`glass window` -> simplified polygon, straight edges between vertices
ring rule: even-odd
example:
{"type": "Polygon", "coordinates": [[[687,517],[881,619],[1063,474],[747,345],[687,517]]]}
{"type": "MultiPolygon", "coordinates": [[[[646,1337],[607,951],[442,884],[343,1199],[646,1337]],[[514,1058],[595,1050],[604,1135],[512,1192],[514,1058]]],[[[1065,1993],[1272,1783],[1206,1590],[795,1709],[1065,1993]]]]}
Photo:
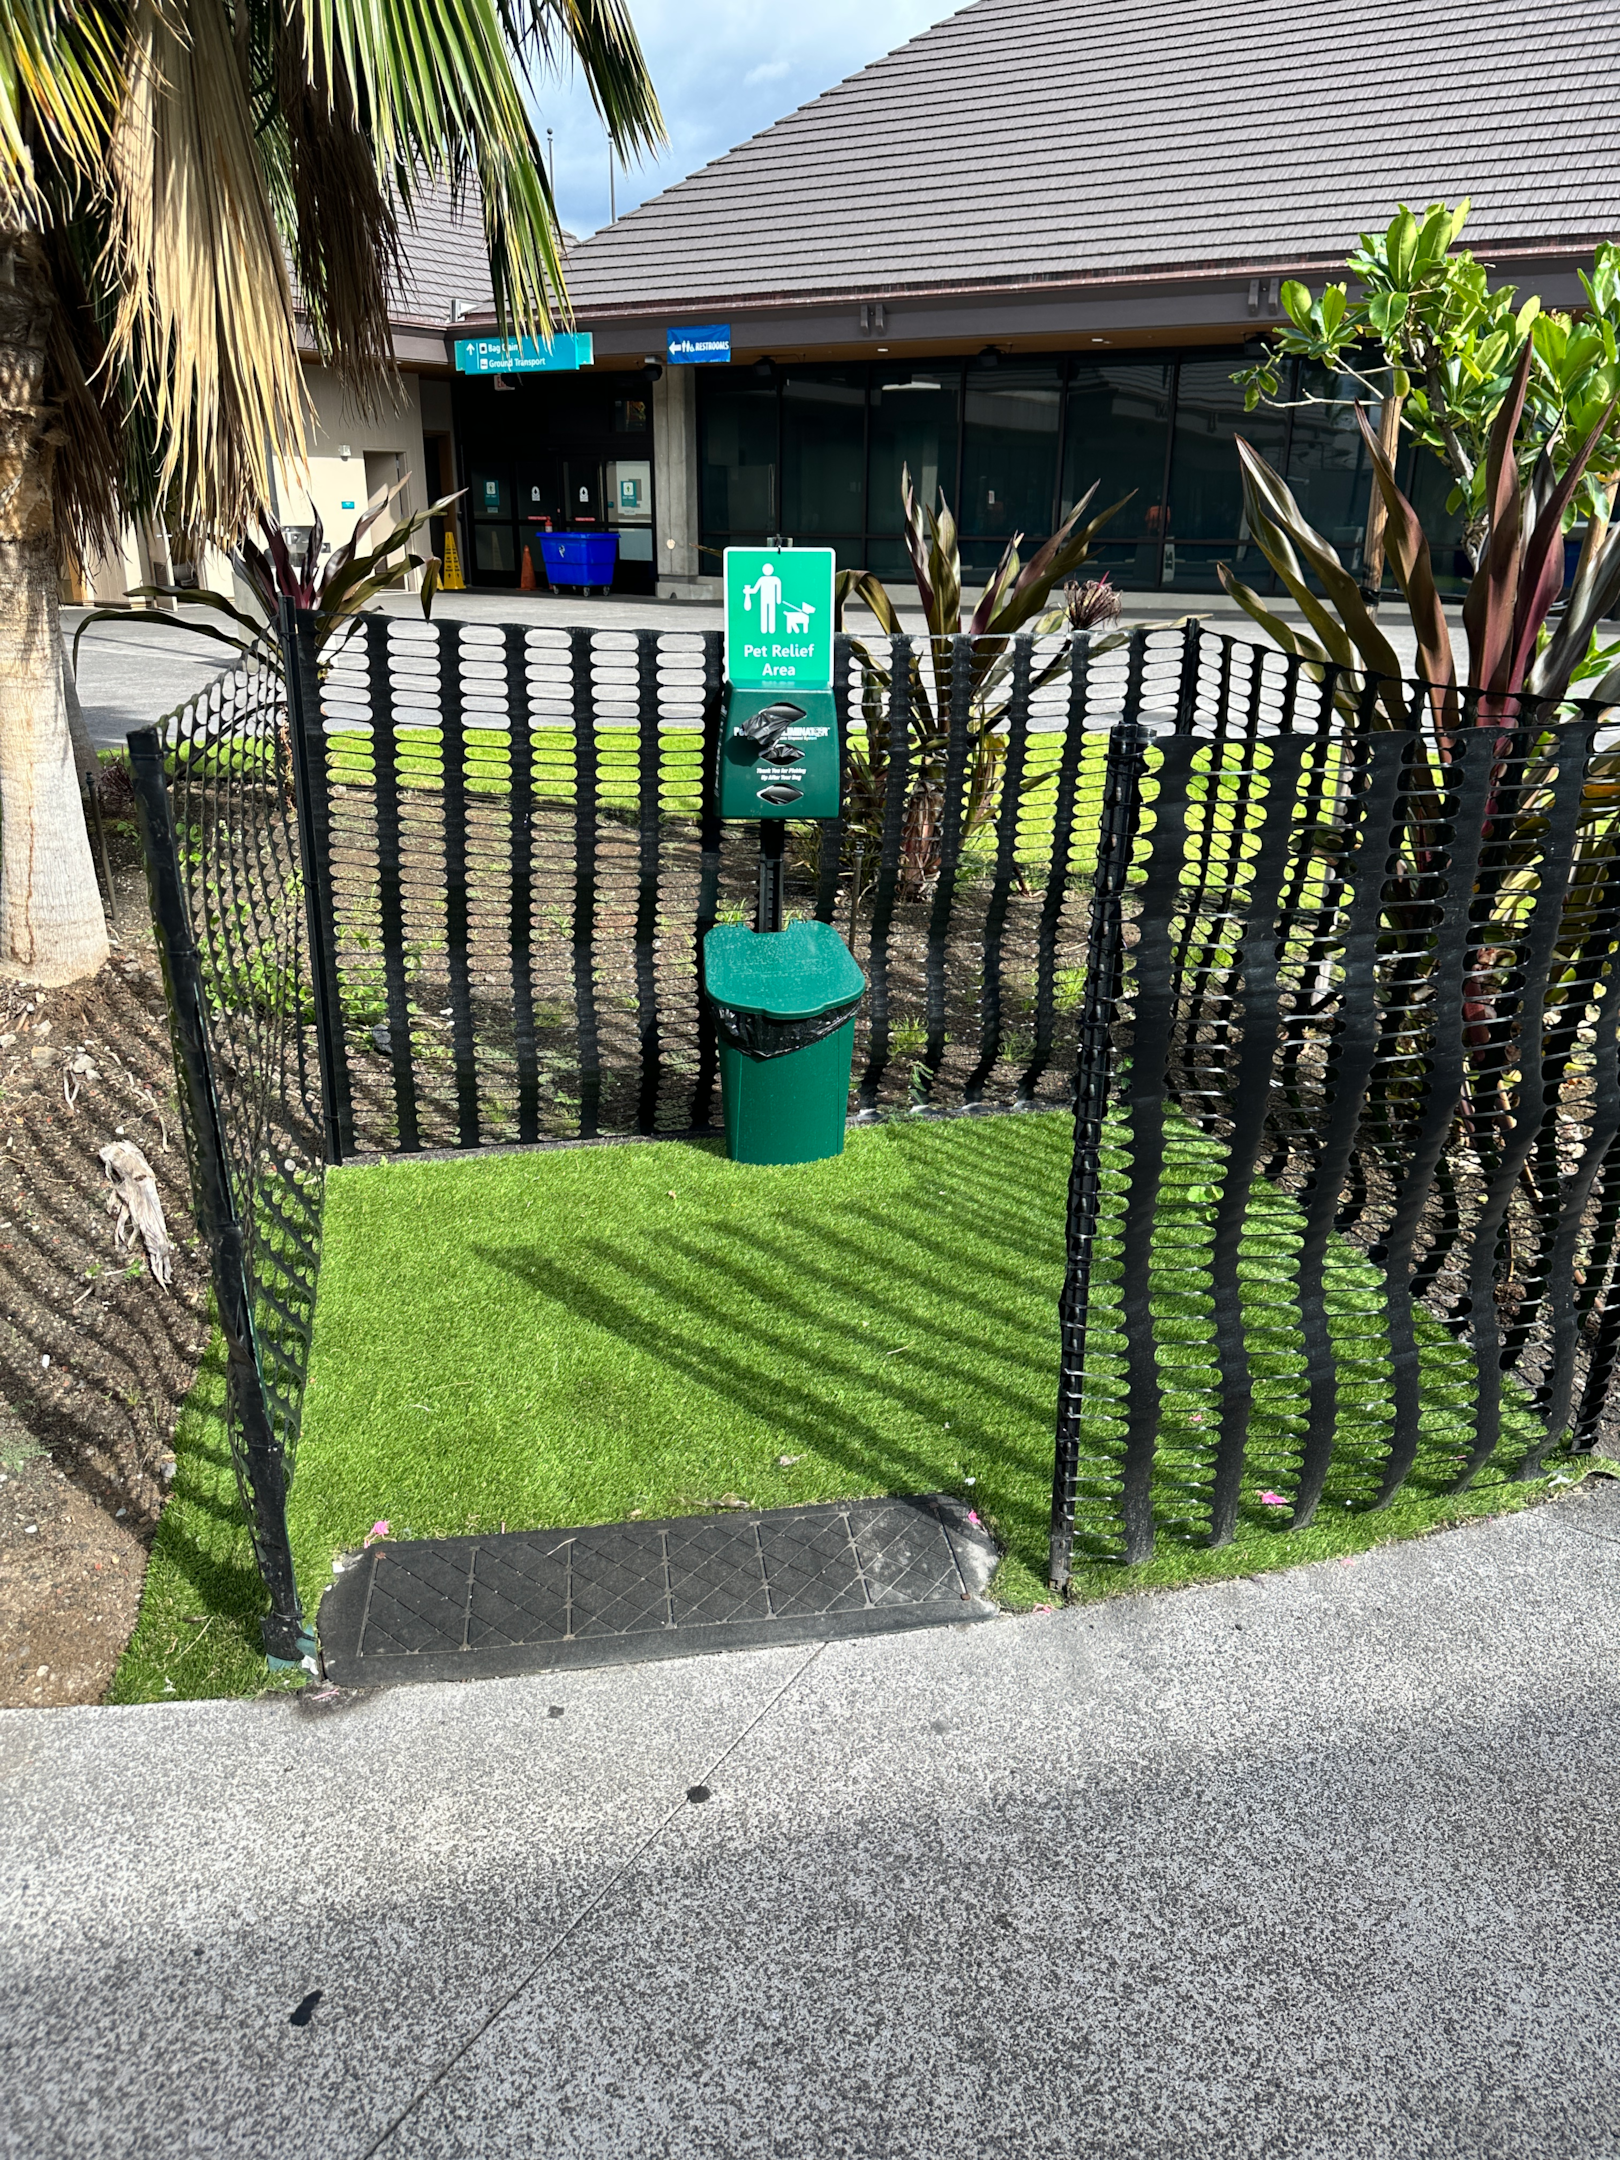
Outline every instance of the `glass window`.
{"type": "MultiPolygon", "coordinates": [[[[1465,592],[1472,575],[1464,543],[1465,517],[1461,504],[1455,511],[1446,509],[1447,499],[1456,481],[1444,459],[1430,449],[1411,446],[1397,462],[1397,472],[1429,542],[1432,568],[1439,591],[1450,596],[1465,592]]],[[[1394,583],[1386,561],[1384,585],[1387,591],[1394,583]]]]}
{"type": "Polygon", "coordinates": [[[701,522],[707,532],[769,534],[778,526],[777,467],[778,404],[776,386],[743,373],[704,367],[700,383],[701,522]]]}
{"type": "MultiPolygon", "coordinates": [[[[1061,513],[1065,518],[1094,482],[1099,483],[1092,513],[1127,497],[1131,498],[1103,530],[1112,543],[1147,536],[1156,541],[1161,531],[1165,457],[1170,425],[1172,370],[1170,364],[1077,359],[1069,382],[1061,513]]],[[[1131,575],[1138,575],[1138,553],[1130,550],[1131,575]]]]}
{"type": "Polygon", "coordinates": [[[782,397],[783,531],[802,541],[824,535],[861,533],[864,522],[863,483],[865,457],[865,369],[795,370],[786,377],[782,397]]]}
{"type": "Polygon", "coordinates": [[[1240,433],[1273,467],[1281,464],[1285,414],[1261,408],[1245,414],[1242,392],[1231,380],[1239,356],[1230,353],[1216,360],[1184,362],[1179,369],[1168,520],[1168,535],[1183,544],[1203,540],[1236,542],[1242,532],[1243,492],[1235,441],[1240,433]]]}
{"type": "MultiPolygon", "coordinates": [[[[1265,599],[1273,596],[1276,588],[1272,570],[1253,542],[1241,539],[1210,543],[1190,543],[1170,538],[1163,547],[1162,586],[1166,590],[1214,594],[1222,590],[1217,568],[1222,562],[1229,566],[1247,587],[1265,599]]],[[[1251,629],[1245,623],[1238,634],[1248,637],[1251,629]]]]}
{"type": "Polygon", "coordinates": [[[487,572],[512,573],[517,567],[517,554],[513,531],[510,526],[477,523],[474,529],[476,569],[487,572]]]}
{"type": "Polygon", "coordinates": [[[1021,531],[1039,542],[1050,533],[1057,475],[1056,458],[1061,388],[1057,365],[1003,362],[992,370],[970,364],[967,370],[962,495],[959,519],[964,533],[1008,538],[1021,531]]]}
{"type": "Polygon", "coordinates": [[[880,364],[873,372],[870,396],[868,530],[882,535],[902,532],[902,471],[908,469],[920,499],[934,510],[941,487],[956,509],[958,419],[961,370],[957,362],[888,368],[880,364]]]}
{"type": "Polygon", "coordinates": [[[471,478],[471,507],[475,518],[490,517],[509,519],[512,515],[510,476],[504,469],[496,471],[474,468],[471,478]]]}
{"type": "Polygon", "coordinates": [[[646,432],[648,425],[648,406],[645,398],[615,399],[613,407],[613,429],[615,433],[635,433],[646,432]]]}
{"type": "MultiPolygon", "coordinates": [[[[1348,376],[1331,374],[1317,363],[1305,365],[1294,397],[1311,401],[1297,403],[1293,412],[1287,481],[1306,519],[1332,544],[1348,570],[1360,572],[1371,481],[1371,466],[1355,419],[1354,402],[1360,387],[1348,376]]],[[[1376,405],[1370,415],[1376,425],[1376,405]]]]}
{"type": "MultiPolygon", "coordinates": [[[[915,604],[910,558],[903,539],[868,536],[864,544],[860,564],[851,566],[870,570],[885,582],[899,605],[915,604]]],[[[850,620],[860,619],[869,622],[863,609],[851,605],[850,620]]]]}

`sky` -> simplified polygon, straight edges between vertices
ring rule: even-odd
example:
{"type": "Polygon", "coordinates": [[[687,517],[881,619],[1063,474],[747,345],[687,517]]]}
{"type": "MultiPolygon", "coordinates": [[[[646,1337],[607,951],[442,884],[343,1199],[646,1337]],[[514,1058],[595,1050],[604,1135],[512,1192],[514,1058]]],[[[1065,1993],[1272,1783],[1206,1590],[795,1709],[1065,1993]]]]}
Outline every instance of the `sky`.
{"type": "MultiPolygon", "coordinates": [[[[618,172],[615,184],[618,215],[707,163],[964,4],[964,0],[738,0],[630,0],[632,14],[663,106],[670,142],[659,161],[618,172]]],[[[600,120],[578,78],[537,82],[533,106],[543,142],[547,126],[554,130],[554,169],[563,227],[580,238],[608,222],[609,154],[600,120]]]]}

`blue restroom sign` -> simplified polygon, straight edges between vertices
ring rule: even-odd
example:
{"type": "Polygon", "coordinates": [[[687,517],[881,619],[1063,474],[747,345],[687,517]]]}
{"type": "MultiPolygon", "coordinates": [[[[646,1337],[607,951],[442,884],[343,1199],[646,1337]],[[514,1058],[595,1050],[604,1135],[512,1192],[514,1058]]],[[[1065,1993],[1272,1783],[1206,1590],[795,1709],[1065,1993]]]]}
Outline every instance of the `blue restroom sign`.
{"type": "Polygon", "coordinates": [[[731,357],[730,323],[701,326],[671,327],[666,330],[666,357],[669,364],[729,364],[731,357]]]}

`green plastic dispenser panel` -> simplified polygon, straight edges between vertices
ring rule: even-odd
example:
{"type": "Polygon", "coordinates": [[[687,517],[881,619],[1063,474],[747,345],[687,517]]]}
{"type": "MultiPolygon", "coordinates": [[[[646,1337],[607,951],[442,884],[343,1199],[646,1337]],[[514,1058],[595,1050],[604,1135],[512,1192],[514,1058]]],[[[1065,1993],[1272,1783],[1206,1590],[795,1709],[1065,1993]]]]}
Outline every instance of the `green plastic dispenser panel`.
{"type": "Polygon", "coordinates": [[[722,819],[832,818],[839,812],[839,758],[836,714],[832,692],[730,690],[720,750],[718,806],[722,819]]]}

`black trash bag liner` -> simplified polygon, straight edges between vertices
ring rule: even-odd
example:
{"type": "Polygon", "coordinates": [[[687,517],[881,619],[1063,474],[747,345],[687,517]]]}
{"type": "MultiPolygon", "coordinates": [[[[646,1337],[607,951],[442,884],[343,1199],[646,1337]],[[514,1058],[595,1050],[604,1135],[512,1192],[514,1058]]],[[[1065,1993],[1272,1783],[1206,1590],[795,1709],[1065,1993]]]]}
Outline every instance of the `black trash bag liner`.
{"type": "Polygon", "coordinates": [[[809,1047],[835,1033],[849,1019],[860,1001],[859,996],[827,1013],[803,1020],[779,1021],[760,1013],[742,1012],[710,1000],[721,1039],[731,1047],[758,1059],[779,1057],[809,1047]]]}

